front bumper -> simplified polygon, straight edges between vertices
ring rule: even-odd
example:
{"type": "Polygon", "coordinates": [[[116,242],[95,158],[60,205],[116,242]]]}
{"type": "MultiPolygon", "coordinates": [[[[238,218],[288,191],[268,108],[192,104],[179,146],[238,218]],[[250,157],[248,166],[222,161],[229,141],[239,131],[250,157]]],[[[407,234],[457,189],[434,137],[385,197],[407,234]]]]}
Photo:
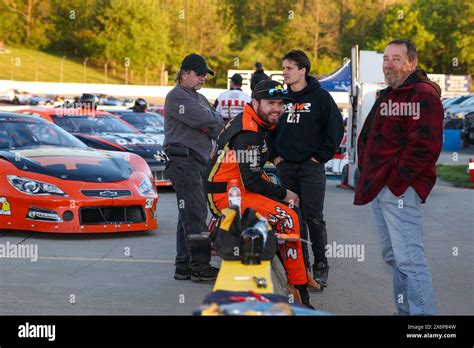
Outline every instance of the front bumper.
{"type": "Polygon", "coordinates": [[[152,172],[152,173],[155,183],[156,186],[172,186],[171,180],[165,175],[165,166],[158,166],[160,167],[151,166],[150,168],[152,172]]]}
{"type": "Polygon", "coordinates": [[[0,229],[17,230],[23,230],[54,233],[102,233],[125,232],[153,230],[158,228],[156,213],[158,196],[142,197],[100,198],[76,199],[69,197],[61,197],[45,196],[32,198],[24,195],[20,196],[15,195],[8,198],[10,210],[9,214],[2,214],[0,221],[0,229]],[[45,215],[51,218],[56,215],[60,221],[46,220],[45,215]]]}

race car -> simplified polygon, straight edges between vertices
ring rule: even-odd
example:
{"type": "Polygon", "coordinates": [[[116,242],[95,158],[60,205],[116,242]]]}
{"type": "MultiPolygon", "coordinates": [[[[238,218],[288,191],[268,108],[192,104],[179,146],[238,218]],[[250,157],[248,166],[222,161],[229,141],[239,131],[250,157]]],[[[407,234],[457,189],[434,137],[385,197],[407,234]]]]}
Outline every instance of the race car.
{"type": "Polygon", "coordinates": [[[339,148],[334,157],[325,164],[325,169],[326,175],[335,176],[342,175],[344,167],[348,164],[349,160],[348,153],[346,149],[347,145],[347,133],[344,133],[343,139],[339,148]]]}
{"type": "Polygon", "coordinates": [[[136,128],[142,133],[151,135],[154,134],[164,134],[164,121],[163,116],[157,113],[151,112],[137,112],[128,108],[127,110],[108,110],[108,112],[113,114],[119,117],[124,121],[136,128]]]}
{"type": "Polygon", "coordinates": [[[168,158],[163,150],[164,135],[160,134],[142,134],[133,126],[123,121],[118,117],[110,113],[89,108],[79,108],[45,108],[25,109],[17,111],[19,113],[39,116],[56,124],[75,136],[89,146],[95,148],[107,150],[122,151],[131,152],[140,155],[149,165],[153,174],[156,186],[171,186],[170,180],[165,177],[164,170],[168,158]]]}
{"type": "Polygon", "coordinates": [[[59,233],[100,233],[142,231],[156,229],[158,225],[156,219],[158,196],[151,172],[146,162],[137,154],[92,149],[61,128],[39,117],[0,112],[0,230],[22,230],[59,233]]]}

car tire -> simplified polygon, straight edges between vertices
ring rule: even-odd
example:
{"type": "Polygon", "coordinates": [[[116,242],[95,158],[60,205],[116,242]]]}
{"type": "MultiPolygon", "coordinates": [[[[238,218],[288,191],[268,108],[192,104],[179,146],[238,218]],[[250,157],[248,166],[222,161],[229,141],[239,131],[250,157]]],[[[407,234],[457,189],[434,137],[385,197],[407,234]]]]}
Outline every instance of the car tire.
{"type": "Polygon", "coordinates": [[[347,185],[348,183],[348,164],[345,164],[342,170],[341,175],[341,184],[343,185],[347,185]]]}

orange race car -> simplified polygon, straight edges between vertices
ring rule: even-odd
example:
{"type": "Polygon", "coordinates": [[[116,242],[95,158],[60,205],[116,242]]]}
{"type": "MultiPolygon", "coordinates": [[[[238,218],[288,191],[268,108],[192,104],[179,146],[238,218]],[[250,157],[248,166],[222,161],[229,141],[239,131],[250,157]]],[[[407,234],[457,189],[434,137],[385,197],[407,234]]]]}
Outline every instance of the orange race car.
{"type": "Polygon", "coordinates": [[[107,150],[131,152],[142,156],[151,168],[156,186],[172,186],[171,182],[164,174],[165,166],[168,159],[162,148],[164,138],[164,134],[143,134],[134,126],[124,121],[117,116],[107,112],[93,109],[93,108],[62,107],[60,108],[39,108],[19,110],[15,112],[19,113],[39,116],[56,124],[70,133],[90,147],[107,150]]]}
{"type": "Polygon", "coordinates": [[[61,128],[39,117],[0,112],[0,230],[26,230],[42,232],[75,233],[102,233],[152,230],[157,228],[156,214],[158,197],[152,174],[145,160],[136,154],[92,149],[61,128]]]}

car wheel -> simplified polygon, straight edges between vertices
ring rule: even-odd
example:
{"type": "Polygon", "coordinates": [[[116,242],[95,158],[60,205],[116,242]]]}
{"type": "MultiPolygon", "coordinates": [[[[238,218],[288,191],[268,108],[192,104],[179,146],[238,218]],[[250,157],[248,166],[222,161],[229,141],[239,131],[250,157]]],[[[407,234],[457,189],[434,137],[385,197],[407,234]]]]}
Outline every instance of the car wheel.
{"type": "Polygon", "coordinates": [[[343,185],[347,185],[348,183],[348,164],[345,164],[342,170],[341,177],[341,184],[343,185]]]}

